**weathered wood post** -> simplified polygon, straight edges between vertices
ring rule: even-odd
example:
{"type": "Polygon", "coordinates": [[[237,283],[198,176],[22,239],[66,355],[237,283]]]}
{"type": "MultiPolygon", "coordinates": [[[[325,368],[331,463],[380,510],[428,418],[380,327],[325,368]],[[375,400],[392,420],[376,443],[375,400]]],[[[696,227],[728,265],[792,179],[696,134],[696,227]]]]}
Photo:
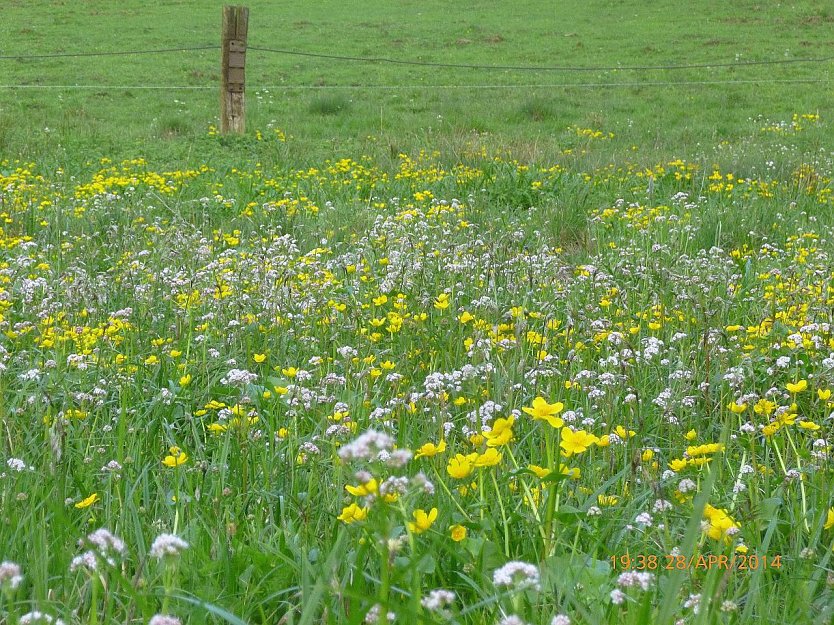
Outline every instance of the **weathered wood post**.
{"type": "Polygon", "coordinates": [[[242,6],[223,6],[222,13],[221,65],[221,112],[220,117],[221,133],[226,134],[231,133],[242,134],[245,130],[245,60],[247,41],[249,8],[242,6]]]}

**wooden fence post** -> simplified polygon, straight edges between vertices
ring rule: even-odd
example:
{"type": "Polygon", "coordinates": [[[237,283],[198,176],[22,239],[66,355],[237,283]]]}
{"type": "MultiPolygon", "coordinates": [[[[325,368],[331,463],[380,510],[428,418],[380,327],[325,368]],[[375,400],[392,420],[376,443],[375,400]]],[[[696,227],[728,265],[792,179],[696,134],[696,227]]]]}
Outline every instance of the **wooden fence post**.
{"type": "Polygon", "coordinates": [[[222,13],[221,65],[221,133],[226,134],[231,133],[242,134],[245,130],[245,60],[247,41],[249,8],[242,6],[223,6],[222,13]]]}

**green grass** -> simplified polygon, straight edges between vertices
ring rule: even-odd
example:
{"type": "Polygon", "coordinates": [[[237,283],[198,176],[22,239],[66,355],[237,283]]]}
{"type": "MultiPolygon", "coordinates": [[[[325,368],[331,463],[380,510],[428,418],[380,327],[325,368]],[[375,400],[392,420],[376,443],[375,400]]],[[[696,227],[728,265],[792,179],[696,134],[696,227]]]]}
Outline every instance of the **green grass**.
{"type": "MultiPolygon", "coordinates": [[[[780,143],[761,133],[756,117],[788,122],[794,113],[826,112],[830,98],[826,84],[785,84],[766,81],[829,79],[831,63],[665,71],[521,72],[369,64],[251,51],[247,61],[248,126],[250,131],[276,126],[292,137],[287,148],[294,162],[314,163],[335,155],[367,154],[378,157],[430,147],[452,156],[470,148],[509,149],[524,161],[554,162],[566,148],[582,148],[566,129],[575,126],[615,133],[603,158],[649,163],[674,157],[726,160],[713,147],[726,140],[732,146],[753,142],[766,150],[780,143]],[[585,83],[700,82],[705,81],[750,81],[737,84],[595,87],[546,86],[585,83]]],[[[432,0],[379,3],[250,3],[250,45],[311,52],[438,62],[502,65],[604,67],[747,61],[830,56],[832,14],[824,2],[769,3],[697,1],[682,12],[678,2],[564,2],[550,7],[537,2],[505,3],[467,2],[453,6],[432,0]]],[[[133,158],[139,154],[174,165],[193,159],[210,124],[217,125],[219,60],[216,50],[162,55],[1,61],[5,84],[43,85],[102,85],[101,89],[3,89],[0,93],[0,151],[29,159],[60,154],[133,158]],[[209,90],[137,90],[130,85],[205,87],[209,90]]],[[[41,1],[8,3],[0,30],[4,54],[104,51],[218,44],[221,3],[205,2],[96,4],[41,1]]],[[[830,135],[810,131],[792,142],[803,155],[824,146],[830,135]]],[[[278,157],[271,150],[256,149],[252,158],[270,163],[278,157]]]]}

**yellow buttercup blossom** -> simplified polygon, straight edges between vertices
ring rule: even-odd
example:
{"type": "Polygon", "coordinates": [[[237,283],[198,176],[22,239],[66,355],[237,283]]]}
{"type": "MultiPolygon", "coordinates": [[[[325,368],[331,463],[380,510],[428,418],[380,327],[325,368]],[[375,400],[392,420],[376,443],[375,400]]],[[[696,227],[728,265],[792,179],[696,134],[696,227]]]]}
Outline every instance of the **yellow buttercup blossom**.
{"type": "Polygon", "coordinates": [[[566,456],[581,453],[587,450],[591,445],[595,444],[598,440],[596,436],[588,432],[581,430],[575,432],[565,427],[561,432],[561,439],[560,444],[566,456]]]}
{"type": "Polygon", "coordinates": [[[564,409],[564,404],[560,402],[549,404],[544,398],[539,396],[534,399],[531,406],[522,408],[523,412],[529,415],[535,420],[542,420],[547,421],[553,428],[561,428],[564,424],[564,420],[555,416],[564,409]]]}
{"type": "Polygon", "coordinates": [[[346,485],[344,489],[352,495],[358,497],[364,497],[378,492],[378,481],[373,477],[371,480],[359,486],[346,485]]]}
{"type": "Polygon", "coordinates": [[[413,512],[414,522],[409,522],[408,525],[409,531],[416,534],[422,533],[428,530],[433,524],[437,518],[438,514],[437,508],[433,508],[427,513],[421,509],[414,510],[413,512]]]}
{"type": "Polygon", "coordinates": [[[827,512],[827,516],[826,521],[824,525],[825,530],[831,529],[834,525],[834,508],[830,508],[827,512]]]}
{"type": "Polygon", "coordinates": [[[748,405],[747,403],[740,403],[733,401],[728,404],[727,407],[729,410],[735,414],[739,414],[743,413],[746,409],[748,405]]]}
{"type": "Polygon", "coordinates": [[[718,443],[713,443],[711,444],[707,444],[687,447],[686,454],[691,457],[701,456],[718,452],[723,451],[725,447],[724,444],[718,443]]]}
{"type": "Polygon", "coordinates": [[[794,394],[802,392],[806,390],[808,386],[807,380],[803,379],[793,383],[787,383],[786,388],[790,393],[794,394]]]}
{"type": "Polygon", "coordinates": [[[352,503],[348,506],[344,507],[341,514],[336,518],[346,524],[363,521],[367,517],[368,511],[368,507],[359,507],[356,503],[352,503]]]}
{"type": "Polygon", "coordinates": [[[831,397],[832,393],[831,389],[818,389],[817,392],[818,398],[823,401],[827,400],[831,397]]]}
{"type": "Polygon", "coordinates": [[[474,467],[487,467],[496,465],[502,460],[502,454],[497,451],[494,447],[490,447],[482,454],[476,454],[476,457],[472,463],[474,467]]]}
{"type": "Polygon", "coordinates": [[[188,458],[187,454],[178,447],[173,445],[169,450],[170,454],[162,460],[162,464],[170,468],[178,467],[186,462],[188,458]]]}
{"type": "Polygon", "coordinates": [[[419,448],[415,454],[415,458],[426,457],[432,457],[446,450],[446,444],[445,440],[441,440],[439,444],[436,445],[432,442],[426,443],[419,448]]]}
{"type": "Polygon", "coordinates": [[[738,530],[739,526],[729,515],[725,510],[715,508],[711,505],[707,504],[704,510],[704,517],[708,520],[709,524],[707,531],[708,536],[716,540],[721,540],[729,544],[734,530],[738,530]]]}
{"type": "Polygon", "coordinates": [[[253,355],[253,357],[254,361],[259,364],[265,362],[267,357],[265,353],[257,353],[253,355]]]}
{"type": "Polygon", "coordinates": [[[530,464],[526,467],[534,473],[535,473],[538,478],[542,479],[551,473],[551,469],[544,468],[534,464],[530,464]]]}
{"type": "Polygon", "coordinates": [[[467,535],[467,528],[462,525],[457,524],[453,525],[449,528],[451,539],[456,542],[459,542],[465,539],[467,535]]]}
{"type": "Polygon", "coordinates": [[[765,416],[769,415],[776,409],[778,405],[776,403],[763,398],[756,402],[753,409],[756,414],[765,415],[765,416]]]}
{"type": "Polygon", "coordinates": [[[100,500],[100,496],[96,493],[91,494],[91,495],[75,504],[74,507],[78,509],[83,509],[88,507],[100,500]]]}
{"type": "Polygon", "coordinates": [[[773,422],[763,427],[761,431],[763,436],[767,438],[771,437],[781,429],[781,425],[777,422],[773,422]]]}
{"type": "Polygon", "coordinates": [[[561,464],[559,469],[561,474],[566,476],[571,479],[578,480],[581,476],[581,469],[577,467],[569,467],[565,464],[561,464]]]}
{"type": "Polygon", "coordinates": [[[500,418],[495,421],[492,427],[491,431],[482,433],[487,440],[487,447],[497,447],[505,445],[511,441],[513,437],[512,426],[516,417],[512,416],[505,418],[500,418]]]}
{"type": "Polygon", "coordinates": [[[450,459],[447,468],[447,473],[452,477],[456,479],[465,479],[471,474],[474,468],[472,462],[477,455],[478,454],[472,454],[465,456],[461,454],[457,454],[455,457],[450,459]]]}

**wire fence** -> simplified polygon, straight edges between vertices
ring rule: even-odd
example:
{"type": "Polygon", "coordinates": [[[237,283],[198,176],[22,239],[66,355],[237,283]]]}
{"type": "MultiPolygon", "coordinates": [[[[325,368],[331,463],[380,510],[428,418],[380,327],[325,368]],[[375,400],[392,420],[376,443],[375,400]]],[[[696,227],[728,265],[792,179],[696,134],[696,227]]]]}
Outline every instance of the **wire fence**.
{"type": "MultiPolygon", "coordinates": [[[[590,89],[609,88],[676,87],[719,85],[799,84],[810,84],[831,83],[829,78],[817,79],[753,79],[731,80],[673,81],[566,83],[524,84],[473,84],[461,85],[453,84],[351,85],[293,85],[285,84],[250,87],[250,91],[289,90],[306,90],[317,91],[340,90],[461,90],[540,89],[559,89],[582,88],[590,89]]],[[[169,85],[48,85],[26,84],[0,84],[0,89],[41,89],[70,90],[74,89],[91,90],[178,90],[217,91],[217,86],[169,85]]]]}
{"type": "MultiPolygon", "coordinates": [[[[247,50],[269,54],[369,64],[386,64],[443,69],[514,72],[547,72],[562,73],[643,72],[709,69],[727,69],[759,66],[808,65],[824,65],[834,60],[834,55],[818,57],[723,61],[651,65],[559,66],[476,64],[439,62],[385,57],[353,56],[248,45],[247,50]]],[[[403,90],[426,89],[436,90],[451,89],[465,90],[506,89],[567,89],[574,88],[589,89],[612,88],[677,87],[717,85],[804,84],[829,83],[831,78],[827,77],[784,79],[770,78],[753,78],[669,81],[655,80],[543,83],[539,84],[428,84],[306,85],[300,84],[250,85],[249,90],[403,90]]],[[[69,58],[154,55],[201,51],[220,51],[220,45],[203,45],[197,46],[131,50],[76,52],[60,52],[36,54],[0,54],[0,61],[32,61],[69,58]]],[[[113,90],[217,90],[215,85],[160,85],[140,84],[136,85],[80,84],[23,84],[0,84],[0,89],[113,90]]]]}

